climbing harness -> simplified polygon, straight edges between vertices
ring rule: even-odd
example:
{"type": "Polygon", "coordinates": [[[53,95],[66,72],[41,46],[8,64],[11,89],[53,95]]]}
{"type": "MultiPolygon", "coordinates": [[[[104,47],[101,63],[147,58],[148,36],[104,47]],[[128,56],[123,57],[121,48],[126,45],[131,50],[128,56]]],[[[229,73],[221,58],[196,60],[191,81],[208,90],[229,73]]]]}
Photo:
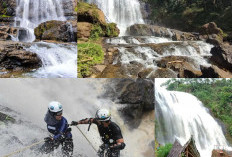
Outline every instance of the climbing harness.
{"type": "Polygon", "coordinates": [[[16,154],[21,152],[32,147],[41,143],[45,141],[44,140],[40,140],[42,141],[37,142],[23,148],[9,154],[2,157],[9,157],[16,154]]]}

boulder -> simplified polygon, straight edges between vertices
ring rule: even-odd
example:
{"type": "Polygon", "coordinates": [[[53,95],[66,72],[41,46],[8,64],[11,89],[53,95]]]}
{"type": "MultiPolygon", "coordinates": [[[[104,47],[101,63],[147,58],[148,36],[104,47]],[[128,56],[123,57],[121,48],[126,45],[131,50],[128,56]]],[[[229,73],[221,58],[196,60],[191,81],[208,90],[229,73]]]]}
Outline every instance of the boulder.
{"type": "Polygon", "coordinates": [[[203,39],[207,41],[205,42],[207,42],[214,45],[220,45],[223,41],[223,31],[219,28],[217,27],[216,23],[212,22],[208,23],[202,26],[199,31],[200,33],[200,39],[203,39]]]}
{"type": "Polygon", "coordinates": [[[221,44],[223,45],[213,47],[210,52],[212,55],[210,59],[211,62],[216,65],[222,68],[229,70],[231,73],[232,71],[232,45],[226,44],[221,44]]]}
{"type": "Polygon", "coordinates": [[[90,4],[82,2],[78,2],[77,5],[77,16],[78,22],[88,22],[93,24],[95,23],[99,23],[101,25],[105,25],[106,23],[105,16],[103,12],[94,4],[90,4]]]}
{"type": "Polygon", "coordinates": [[[3,70],[9,70],[18,71],[25,70],[29,70],[41,67],[42,66],[42,62],[40,58],[38,57],[36,53],[34,53],[24,50],[20,43],[10,42],[5,42],[1,41],[0,44],[0,69],[3,70]]]}
{"type": "Polygon", "coordinates": [[[128,26],[127,32],[129,35],[140,36],[150,36],[163,37],[170,38],[176,41],[194,40],[197,40],[198,38],[198,37],[191,33],[178,31],[178,30],[171,29],[164,27],[157,26],[155,25],[140,24],[136,24],[129,27],[128,26]]]}
{"type": "Polygon", "coordinates": [[[127,75],[123,75],[123,73],[121,69],[121,66],[117,65],[114,65],[110,64],[108,65],[107,65],[103,71],[101,71],[103,72],[99,74],[98,73],[97,78],[125,78],[126,76],[127,75]]]}
{"type": "Polygon", "coordinates": [[[48,21],[40,24],[39,26],[35,28],[35,33],[36,39],[43,40],[53,40],[67,42],[73,42],[77,41],[77,25],[76,21],[61,21],[51,20],[53,21],[48,21]]]}

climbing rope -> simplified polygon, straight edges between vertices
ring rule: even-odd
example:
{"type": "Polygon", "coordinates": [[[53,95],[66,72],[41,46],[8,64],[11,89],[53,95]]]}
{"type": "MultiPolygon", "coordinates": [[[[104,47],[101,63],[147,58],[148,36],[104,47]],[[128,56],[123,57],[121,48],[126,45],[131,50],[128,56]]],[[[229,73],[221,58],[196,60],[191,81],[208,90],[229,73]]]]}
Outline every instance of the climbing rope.
{"type": "Polygon", "coordinates": [[[96,153],[97,151],[95,147],[94,149],[94,147],[90,141],[86,136],[81,130],[78,126],[75,127],[78,129],[88,142],[95,151],[96,153]]]}
{"type": "Polygon", "coordinates": [[[32,147],[41,143],[45,141],[43,140],[42,139],[41,141],[34,143],[31,145],[25,147],[16,151],[2,157],[9,157],[16,154],[21,152],[32,147]]]}

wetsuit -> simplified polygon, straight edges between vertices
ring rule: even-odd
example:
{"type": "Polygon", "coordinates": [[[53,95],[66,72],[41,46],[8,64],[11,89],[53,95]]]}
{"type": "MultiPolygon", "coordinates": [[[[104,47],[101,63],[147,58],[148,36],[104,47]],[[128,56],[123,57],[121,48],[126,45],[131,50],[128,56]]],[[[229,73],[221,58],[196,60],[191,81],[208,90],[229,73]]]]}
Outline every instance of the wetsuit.
{"type": "Polygon", "coordinates": [[[115,149],[105,148],[108,146],[112,146],[117,143],[116,141],[123,138],[121,131],[121,130],[117,124],[111,121],[108,127],[104,127],[102,123],[100,125],[95,118],[94,120],[93,118],[93,123],[97,125],[99,133],[104,144],[100,146],[100,148],[98,152],[98,155],[101,157],[104,155],[104,150],[107,149],[108,149],[107,153],[107,157],[119,157],[120,155],[120,151],[119,149],[115,149]]]}
{"type": "Polygon", "coordinates": [[[46,154],[51,152],[55,150],[54,149],[58,148],[61,143],[62,147],[62,152],[64,157],[71,157],[73,153],[73,143],[72,138],[71,129],[68,128],[68,123],[66,119],[67,118],[62,117],[61,120],[56,120],[54,116],[48,111],[48,112],[45,117],[45,119],[44,119],[47,124],[47,128],[50,133],[54,135],[53,138],[53,140],[49,140],[49,138],[48,137],[41,149],[42,152],[46,153],[46,154]]]}

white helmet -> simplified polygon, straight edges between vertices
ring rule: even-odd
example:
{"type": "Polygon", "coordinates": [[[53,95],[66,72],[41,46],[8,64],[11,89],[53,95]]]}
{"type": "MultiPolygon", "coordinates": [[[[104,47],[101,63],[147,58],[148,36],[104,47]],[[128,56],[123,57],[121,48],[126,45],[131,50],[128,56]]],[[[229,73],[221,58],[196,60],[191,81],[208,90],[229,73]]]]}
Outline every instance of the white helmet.
{"type": "Polygon", "coordinates": [[[48,108],[50,112],[55,113],[62,112],[63,109],[61,103],[60,103],[56,101],[52,101],[51,103],[50,101],[48,108]]]}
{"type": "Polygon", "coordinates": [[[106,109],[101,109],[97,110],[95,118],[96,116],[97,120],[102,121],[107,121],[111,119],[111,115],[109,111],[106,109]]]}

